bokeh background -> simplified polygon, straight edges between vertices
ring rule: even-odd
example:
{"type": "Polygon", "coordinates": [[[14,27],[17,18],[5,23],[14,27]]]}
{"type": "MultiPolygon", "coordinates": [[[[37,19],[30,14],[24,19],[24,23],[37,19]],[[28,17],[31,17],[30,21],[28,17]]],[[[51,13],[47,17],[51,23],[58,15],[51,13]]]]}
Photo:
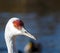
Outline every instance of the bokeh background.
{"type": "MultiPolygon", "coordinates": [[[[13,17],[17,17],[21,19],[21,21],[22,19],[25,25],[25,28],[32,34],[37,38],[37,40],[33,42],[38,43],[40,43],[42,46],[42,52],[40,53],[60,53],[60,0],[0,0],[0,53],[7,53],[7,50],[4,38],[4,34],[5,26],[8,20],[13,17]]],[[[25,47],[28,42],[29,44],[29,42],[31,39],[27,37],[23,36],[19,36],[18,38],[17,36],[16,45],[18,50],[24,51],[24,47],[25,47]]]]}

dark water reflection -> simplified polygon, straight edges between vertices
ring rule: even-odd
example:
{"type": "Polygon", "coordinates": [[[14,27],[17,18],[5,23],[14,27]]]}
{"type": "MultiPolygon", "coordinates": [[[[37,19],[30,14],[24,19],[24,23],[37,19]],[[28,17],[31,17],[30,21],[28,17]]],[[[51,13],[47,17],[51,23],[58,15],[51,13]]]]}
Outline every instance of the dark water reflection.
{"type": "MultiPolygon", "coordinates": [[[[25,28],[32,34],[37,38],[37,40],[33,42],[37,42],[42,44],[43,45],[43,49],[42,53],[60,53],[60,25],[59,20],[60,22],[59,18],[55,18],[58,16],[54,14],[51,14],[47,16],[39,16],[35,13],[22,14],[16,13],[0,13],[0,53],[6,53],[6,47],[4,39],[4,29],[6,22],[7,24],[8,19],[10,19],[12,17],[17,17],[23,20],[25,24],[25,28]],[[58,21],[58,22],[57,23],[57,21],[58,21]]],[[[28,37],[22,36],[18,36],[20,37],[17,37],[16,43],[17,41],[16,46],[17,44],[17,49],[18,49],[23,51],[25,46],[29,41],[30,39],[28,37]]]]}

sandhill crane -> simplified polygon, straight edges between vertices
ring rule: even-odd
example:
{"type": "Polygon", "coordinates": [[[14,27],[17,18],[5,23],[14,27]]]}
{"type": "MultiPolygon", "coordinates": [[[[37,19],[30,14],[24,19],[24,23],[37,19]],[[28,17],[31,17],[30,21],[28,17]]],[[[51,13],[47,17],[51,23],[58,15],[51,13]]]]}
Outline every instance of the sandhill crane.
{"type": "Polygon", "coordinates": [[[30,34],[30,33],[25,30],[23,21],[18,18],[14,17],[10,19],[7,23],[5,29],[5,41],[7,46],[8,52],[9,53],[18,53],[18,50],[17,52],[15,41],[16,43],[15,38],[16,40],[16,36],[21,35],[25,35],[35,40],[36,40],[36,38],[30,34]]]}

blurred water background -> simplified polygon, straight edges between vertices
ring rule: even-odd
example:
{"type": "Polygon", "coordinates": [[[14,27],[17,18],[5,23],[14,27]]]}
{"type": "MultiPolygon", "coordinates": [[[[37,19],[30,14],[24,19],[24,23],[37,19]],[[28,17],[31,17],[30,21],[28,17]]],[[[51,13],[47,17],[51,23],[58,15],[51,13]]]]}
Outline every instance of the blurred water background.
{"type": "MultiPolygon", "coordinates": [[[[60,53],[60,0],[55,1],[57,0],[48,0],[50,1],[46,0],[0,0],[0,53],[7,53],[7,50],[4,38],[4,34],[5,26],[8,20],[13,17],[17,17],[21,19],[21,21],[22,19],[25,25],[25,28],[32,34],[37,38],[37,40],[33,42],[37,43],[41,43],[43,47],[42,48],[42,53],[60,53]]],[[[30,41],[30,38],[23,36],[18,36],[16,41],[16,45],[18,50],[24,51],[24,48],[26,44],[30,41]]]]}

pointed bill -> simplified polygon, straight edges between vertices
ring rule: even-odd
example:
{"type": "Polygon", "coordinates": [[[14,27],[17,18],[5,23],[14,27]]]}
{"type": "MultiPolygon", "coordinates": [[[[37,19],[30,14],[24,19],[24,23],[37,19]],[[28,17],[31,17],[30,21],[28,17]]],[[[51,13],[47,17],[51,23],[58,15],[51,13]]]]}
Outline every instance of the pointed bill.
{"type": "Polygon", "coordinates": [[[28,32],[23,28],[22,27],[22,31],[23,35],[25,35],[35,40],[36,40],[36,38],[28,32]]]}

